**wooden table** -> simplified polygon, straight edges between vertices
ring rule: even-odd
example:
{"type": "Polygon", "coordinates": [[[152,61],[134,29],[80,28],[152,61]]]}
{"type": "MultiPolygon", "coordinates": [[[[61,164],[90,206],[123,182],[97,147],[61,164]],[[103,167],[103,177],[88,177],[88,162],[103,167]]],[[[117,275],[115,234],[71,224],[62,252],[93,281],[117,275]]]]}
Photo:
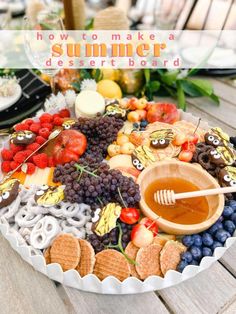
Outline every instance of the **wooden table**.
{"type": "MultiPolygon", "coordinates": [[[[38,313],[43,314],[57,314],[72,313],[91,314],[95,313],[114,314],[140,314],[144,313],[149,314],[182,313],[180,314],[215,313],[236,313],[236,244],[231,247],[219,262],[217,262],[209,269],[201,273],[194,278],[174,287],[155,292],[138,295],[115,296],[109,295],[99,295],[83,292],[70,288],[55,283],[36,271],[19,257],[11,248],[7,241],[0,235],[0,246],[1,250],[0,259],[0,313],[8,314],[34,314],[38,313]]],[[[210,79],[215,87],[215,91],[221,97],[221,105],[218,107],[204,99],[190,99],[188,107],[189,111],[207,121],[212,125],[216,125],[222,128],[231,135],[236,135],[236,87],[227,82],[222,80],[210,79]]]]}

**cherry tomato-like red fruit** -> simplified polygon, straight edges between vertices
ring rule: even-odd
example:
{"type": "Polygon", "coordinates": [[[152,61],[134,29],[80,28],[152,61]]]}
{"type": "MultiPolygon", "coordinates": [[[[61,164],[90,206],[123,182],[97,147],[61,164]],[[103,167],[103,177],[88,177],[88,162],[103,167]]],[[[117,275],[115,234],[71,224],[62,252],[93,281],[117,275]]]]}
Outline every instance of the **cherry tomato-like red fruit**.
{"type": "Polygon", "coordinates": [[[189,141],[195,143],[193,144],[197,144],[199,139],[199,137],[196,133],[194,134],[193,134],[188,137],[189,141]]]}
{"type": "Polygon", "coordinates": [[[139,218],[140,218],[140,214],[138,209],[134,208],[123,208],[121,211],[120,220],[125,223],[128,224],[133,224],[137,222],[138,222],[139,218]]]}
{"type": "Polygon", "coordinates": [[[185,150],[181,151],[178,157],[180,161],[189,162],[192,160],[193,156],[193,152],[192,152],[188,150],[185,150]]]}
{"type": "Polygon", "coordinates": [[[158,226],[155,220],[154,222],[152,219],[146,217],[142,219],[141,218],[140,224],[146,225],[145,226],[148,230],[152,231],[153,235],[156,236],[158,232],[158,226]]]}
{"type": "Polygon", "coordinates": [[[189,141],[185,142],[183,145],[182,143],[182,148],[183,150],[187,150],[193,152],[195,152],[196,148],[195,144],[193,142],[189,141]]]}

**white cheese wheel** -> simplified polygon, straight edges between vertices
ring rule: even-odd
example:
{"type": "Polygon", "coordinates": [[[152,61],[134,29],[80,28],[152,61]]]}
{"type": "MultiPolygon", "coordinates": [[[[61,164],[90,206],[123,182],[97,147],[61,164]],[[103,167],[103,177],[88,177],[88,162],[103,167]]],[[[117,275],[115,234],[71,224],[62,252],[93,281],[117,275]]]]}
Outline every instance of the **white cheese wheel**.
{"type": "Polygon", "coordinates": [[[75,102],[75,113],[77,118],[80,117],[85,117],[90,118],[94,117],[97,113],[99,113],[103,114],[105,111],[105,100],[102,95],[95,91],[87,90],[85,90],[78,94],[78,95],[75,102]]]}

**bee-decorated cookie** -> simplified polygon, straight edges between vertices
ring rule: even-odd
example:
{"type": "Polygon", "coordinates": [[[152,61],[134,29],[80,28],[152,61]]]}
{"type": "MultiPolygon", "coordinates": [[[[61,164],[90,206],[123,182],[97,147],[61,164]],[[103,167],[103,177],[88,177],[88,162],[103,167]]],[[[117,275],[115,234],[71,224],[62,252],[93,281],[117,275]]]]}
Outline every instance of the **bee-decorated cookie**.
{"type": "Polygon", "coordinates": [[[72,128],[76,122],[74,119],[69,119],[65,121],[62,125],[62,126],[64,130],[68,130],[72,128]]]}
{"type": "Polygon", "coordinates": [[[36,136],[33,132],[25,130],[26,131],[20,131],[14,132],[11,136],[10,140],[13,144],[18,145],[27,145],[32,144],[35,140],[36,136]]]}
{"type": "Polygon", "coordinates": [[[144,145],[137,147],[133,152],[131,156],[132,158],[132,163],[135,168],[140,171],[142,171],[142,170],[155,162],[156,162],[156,158],[153,154],[150,148],[144,145]]]}
{"type": "Polygon", "coordinates": [[[158,130],[151,133],[150,136],[151,147],[158,149],[162,149],[168,147],[171,142],[173,141],[174,137],[175,136],[173,131],[171,130],[173,129],[160,129],[162,130],[158,130]]]}
{"type": "Polygon", "coordinates": [[[221,169],[218,174],[218,178],[221,185],[222,186],[236,186],[236,167],[227,166],[227,167],[221,169]]]}
{"type": "Polygon", "coordinates": [[[116,223],[118,218],[120,217],[121,211],[122,210],[121,206],[115,203],[108,203],[100,212],[97,222],[95,222],[93,226],[93,230],[97,235],[102,236],[108,233],[113,229],[116,227],[116,223]]]}
{"type": "Polygon", "coordinates": [[[204,137],[206,144],[216,147],[221,146],[228,146],[229,142],[230,144],[230,139],[228,135],[221,130],[221,128],[219,128],[215,127],[217,128],[213,128],[208,132],[206,133],[204,137]]]}
{"type": "Polygon", "coordinates": [[[228,146],[218,146],[218,147],[209,151],[209,157],[211,162],[217,166],[220,167],[230,166],[234,164],[236,159],[236,153],[233,149],[228,146]]]}
{"type": "Polygon", "coordinates": [[[64,198],[64,189],[61,187],[54,187],[46,185],[42,185],[36,192],[34,198],[35,202],[40,206],[47,207],[54,206],[60,203],[64,198]]]}
{"type": "Polygon", "coordinates": [[[19,189],[19,184],[21,183],[17,180],[15,179],[11,179],[1,184],[0,185],[0,209],[5,207],[11,204],[17,197],[19,189]]]}
{"type": "Polygon", "coordinates": [[[111,116],[115,116],[123,118],[127,117],[126,116],[126,110],[121,108],[120,109],[119,103],[118,101],[114,101],[114,102],[108,104],[105,109],[106,115],[111,116]]]}

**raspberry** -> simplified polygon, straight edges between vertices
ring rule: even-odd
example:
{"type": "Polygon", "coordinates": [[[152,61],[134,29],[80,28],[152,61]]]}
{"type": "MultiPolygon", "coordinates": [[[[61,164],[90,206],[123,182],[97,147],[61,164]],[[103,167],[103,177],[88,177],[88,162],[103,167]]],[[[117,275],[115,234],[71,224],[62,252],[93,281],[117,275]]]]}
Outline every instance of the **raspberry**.
{"type": "Polygon", "coordinates": [[[63,124],[64,120],[63,118],[59,117],[55,117],[53,121],[54,125],[59,126],[61,126],[63,124]]]}
{"type": "Polygon", "coordinates": [[[70,111],[69,110],[65,108],[65,109],[60,110],[59,113],[60,117],[65,118],[70,117],[70,111]]]}
{"type": "Polygon", "coordinates": [[[28,119],[23,122],[29,126],[33,124],[34,122],[34,120],[32,119],[28,119]]]}
{"type": "Polygon", "coordinates": [[[11,168],[10,163],[12,162],[8,161],[3,161],[1,164],[1,168],[2,172],[3,172],[7,173],[11,171],[11,168]]]}
{"type": "Polygon", "coordinates": [[[40,144],[36,143],[33,143],[26,146],[27,151],[28,150],[30,150],[34,152],[35,151],[40,147],[40,144]]]}
{"type": "Polygon", "coordinates": [[[15,131],[22,131],[29,130],[29,126],[25,123],[22,123],[15,125],[14,128],[15,131]]]}
{"type": "Polygon", "coordinates": [[[15,161],[11,161],[10,165],[12,170],[14,170],[21,164],[15,161]]]}
{"type": "Polygon", "coordinates": [[[13,158],[13,152],[7,149],[3,149],[1,152],[2,159],[5,161],[11,161],[13,158]]]}
{"type": "Polygon", "coordinates": [[[36,169],[36,166],[32,163],[26,163],[27,167],[26,173],[30,175],[34,173],[36,169]]]}
{"type": "Polygon", "coordinates": [[[46,113],[42,114],[42,115],[39,119],[41,123],[48,123],[52,122],[53,118],[51,114],[47,113],[46,113]]]}
{"type": "Polygon", "coordinates": [[[48,156],[44,153],[43,153],[33,156],[33,161],[36,166],[42,169],[46,168],[48,165],[48,156]]]}
{"type": "Polygon", "coordinates": [[[60,115],[58,114],[53,114],[53,121],[56,117],[60,117],[60,115]]]}
{"type": "Polygon", "coordinates": [[[13,157],[14,161],[18,162],[19,163],[23,163],[27,157],[33,153],[31,150],[27,150],[23,151],[17,152],[15,156],[13,157]]]}
{"type": "Polygon", "coordinates": [[[16,154],[18,152],[23,150],[24,148],[24,146],[16,145],[12,143],[10,145],[10,150],[14,153],[12,154],[16,154]]]}
{"type": "Polygon", "coordinates": [[[41,126],[43,128],[48,128],[50,132],[53,128],[53,125],[50,123],[42,123],[41,126]]]}
{"type": "Polygon", "coordinates": [[[30,126],[30,130],[34,133],[38,134],[39,131],[41,127],[41,124],[39,123],[32,123],[30,126]]]}
{"type": "Polygon", "coordinates": [[[46,139],[45,138],[41,136],[37,136],[36,139],[36,143],[38,143],[40,145],[44,144],[46,141],[46,139]]]}
{"type": "Polygon", "coordinates": [[[54,162],[53,157],[48,157],[48,167],[54,167],[55,166],[54,162]]]}
{"type": "Polygon", "coordinates": [[[48,128],[43,128],[39,130],[39,136],[41,136],[45,138],[45,139],[49,139],[48,138],[50,134],[50,132],[48,128]]]}

